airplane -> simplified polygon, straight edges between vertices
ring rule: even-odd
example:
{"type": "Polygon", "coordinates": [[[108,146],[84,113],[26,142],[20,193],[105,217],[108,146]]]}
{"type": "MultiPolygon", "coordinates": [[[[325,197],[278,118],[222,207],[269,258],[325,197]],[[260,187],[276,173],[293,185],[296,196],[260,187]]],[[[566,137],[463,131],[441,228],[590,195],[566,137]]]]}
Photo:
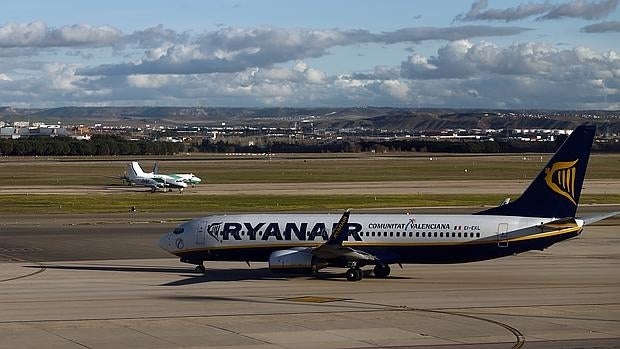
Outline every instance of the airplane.
{"type": "Polygon", "coordinates": [[[595,126],[582,125],[576,128],[519,198],[470,215],[458,214],[353,214],[347,209],[342,216],[329,214],[252,214],[212,215],[187,221],[160,238],[159,247],[179,257],[182,262],[196,265],[196,272],[205,273],[204,261],[249,261],[267,262],[272,272],[302,273],[312,274],[325,267],[346,268],[346,280],[359,281],[364,276],[361,268],[372,265],[375,278],[386,278],[391,274],[390,264],[417,263],[458,263],[488,260],[517,254],[532,250],[543,250],[558,242],[577,237],[587,225],[620,213],[614,212],[579,218],[575,217],[595,132],[595,126]]]}
{"type": "Polygon", "coordinates": [[[151,188],[152,192],[159,190],[166,192],[170,189],[174,188],[178,188],[181,193],[188,185],[184,181],[165,175],[149,173],[144,172],[137,162],[134,161],[127,164],[127,175],[128,181],[132,184],[143,186],[147,186],[151,188]]]}
{"type": "Polygon", "coordinates": [[[135,172],[130,164],[128,164],[128,169],[126,173],[122,178],[125,181],[131,185],[134,185],[150,187],[152,192],[154,192],[161,189],[165,189],[165,184],[163,180],[158,180],[151,178],[140,176],[135,172]]]}
{"type": "MultiPolygon", "coordinates": [[[[178,173],[175,173],[171,174],[166,174],[166,175],[175,179],[179,179],[195,188],[195,185],[200,184],[202,180],[198,177],[196,176],[192,173],[188,173],[182,174],[184,173],[176,174],[178,173]]],[[[155,162],[153,169],[151,173],[154,174],[159,174],[159,163],[155,162]]]]}

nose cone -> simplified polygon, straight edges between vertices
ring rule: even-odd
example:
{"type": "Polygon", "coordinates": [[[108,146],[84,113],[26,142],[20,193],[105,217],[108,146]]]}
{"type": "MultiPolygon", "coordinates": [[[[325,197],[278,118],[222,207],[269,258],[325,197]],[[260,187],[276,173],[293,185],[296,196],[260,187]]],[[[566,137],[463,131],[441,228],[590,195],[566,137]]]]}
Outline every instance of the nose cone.
{"type": "Polygon", "coordinates": [[[161,237],[159,241],[159,247],[164,250],[170,252],[173,250],[173,243],[171,235],[173,234],[169,233],[161,237]]]}
{"type": "Polygon", "coordinates": [[[194,176],[193,176],[191,180],[193,183],[197,184],[201,182],[202,181],[201,178],[194,176]]]}

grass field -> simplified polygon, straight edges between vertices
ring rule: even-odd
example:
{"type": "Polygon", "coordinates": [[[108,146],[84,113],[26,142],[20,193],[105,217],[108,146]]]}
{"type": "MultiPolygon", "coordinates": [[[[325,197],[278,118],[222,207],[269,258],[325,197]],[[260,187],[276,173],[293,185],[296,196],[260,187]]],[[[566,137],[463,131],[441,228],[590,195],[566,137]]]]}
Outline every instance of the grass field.
{"type": "MultiPolygon", "coordinates": [[[[329,210],[333,209],[342,210],[346,208],[421,207],[448,206],[477,206],[496,205],[504,199],[505,195],[384,195],[379,196],[361,195],[302,195],[298,196],[246,195],[214,196],[202,195],[183,196],[177,195],[172,196],[143,194],[102,195],[93,196],[77,195],[0,195],[0,205],[2,213],[93,213],[130,212],[131,206],[136,206],[140,212],[228,212],[329,210]]],[[[620,195],[584,195],[579,203],[588,204],[616,204],[620,202],[620,195]]]]}
{"type": "MultiPolygon", "coordinates": [[[[550,155],[531,155],[446,155],[384,156],[364,154],[346,155],[331,154],[325,155],[312,154],[306,157],[298,156],[288,158],[283,155],[277,155],[272,158],[228,158],[204,156],[194,160],[174,158],[160,159],[161,173],[182,172],[192,172],[203,178],[206,182],[215,184],[226,183],[335,182],[445,180],[514,179],[532,179],[545,164],[550,155]]],[[[69,159],[52,160],[40,159],[0,160],[0,177],[5,185],[25,186],[50,185],[112,185],[121,183],[120,179],[111,178],[123,175],[128,159],[95,159],[90,158],[77,161],[69,159]]],[[[595,179],[620,179],[620,155],[592,155],[586,178],[595,179]]],[[[150,171],[154,160],[140,161],[143,168],[150,171]]]]}
{"type": "MultiPolygon", "coordinates": [[[[549,155],[500,155],[417,154],[334,154],[276,155],[270,158],[207,155],[164,158],[160,160],[161,172],[195,173],[208,183],[218,184],[235,183],[269,183],[366,182],[436,180],[532,179],[547,162],[549,155]]],[[[191,195],[153,195],[149,193],[125,193],[112,195],[77,195],[55,194],[45,195],[9,194],[0,196],[0,213],[84,213],[129,212],[130,206],[136,206],[141,211],[159,212],[170,211],[203,212],[277,211],[391,207],[466,206],[496,205],[509,195],[382,195],[378,196],[350,195],[191,195]]],[[[33,186],[121,185],[121,179],[112,179],[123,174],[129,158],[41,159],[25,159],[5,158],[0,161],[0,175],[4,186],[33,186]]],[[[595,155],[591,157],[587,179],[620,179],[620,155],[595,155]]],[[[583,195],[581,203],[620,204],[620,195],[583,195]]],[[[141,161],[143,168],[149,171],[155,159],[141,161]]]]}

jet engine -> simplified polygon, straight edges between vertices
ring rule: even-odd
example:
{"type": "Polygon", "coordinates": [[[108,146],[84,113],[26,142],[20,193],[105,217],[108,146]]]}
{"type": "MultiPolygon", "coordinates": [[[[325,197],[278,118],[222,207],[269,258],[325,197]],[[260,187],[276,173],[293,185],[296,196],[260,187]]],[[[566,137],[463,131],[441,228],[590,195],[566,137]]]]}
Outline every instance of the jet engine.
{"type": "Polygon", "coordinates": [[[288,250],[280,250],[272,252],[269,258],[269,267],[272,272],[277,273],[299,273],[310,274],[326,266],[318,264],[314,255],[306,250],[286,249],[288,250]]]}

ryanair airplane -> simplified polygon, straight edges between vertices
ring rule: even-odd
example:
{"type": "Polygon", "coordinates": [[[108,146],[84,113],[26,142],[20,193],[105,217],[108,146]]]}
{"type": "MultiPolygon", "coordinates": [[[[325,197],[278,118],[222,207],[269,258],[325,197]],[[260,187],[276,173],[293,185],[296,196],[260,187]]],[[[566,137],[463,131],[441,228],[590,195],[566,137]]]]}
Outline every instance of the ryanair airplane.
{"type": "Polygon", "coordinates": [[[578,236],[585,225],[613,216],[619,212],[579,218],[575,216],[595,132],[595,126],[578,126],[518,200],[471,215],[419,214],[350,214],[348,209],[342,216],[326,214],[259,214],[213,215],[195,219],[180,225],[160,239],[160,247],[180,258],[181,262],[195,264],[197,272],[205,272],[204,261],[267,261],[272,272],[313,273],[325,267],[346,267],[346,278],[350,281],[362,280],[362,267],[372,266],[376,278],[386,278],[390,273],[390,264],[413,263],[455,263],[479,261],[508,256],[532,250],[542,250],[558,242],[578,236]]]}

